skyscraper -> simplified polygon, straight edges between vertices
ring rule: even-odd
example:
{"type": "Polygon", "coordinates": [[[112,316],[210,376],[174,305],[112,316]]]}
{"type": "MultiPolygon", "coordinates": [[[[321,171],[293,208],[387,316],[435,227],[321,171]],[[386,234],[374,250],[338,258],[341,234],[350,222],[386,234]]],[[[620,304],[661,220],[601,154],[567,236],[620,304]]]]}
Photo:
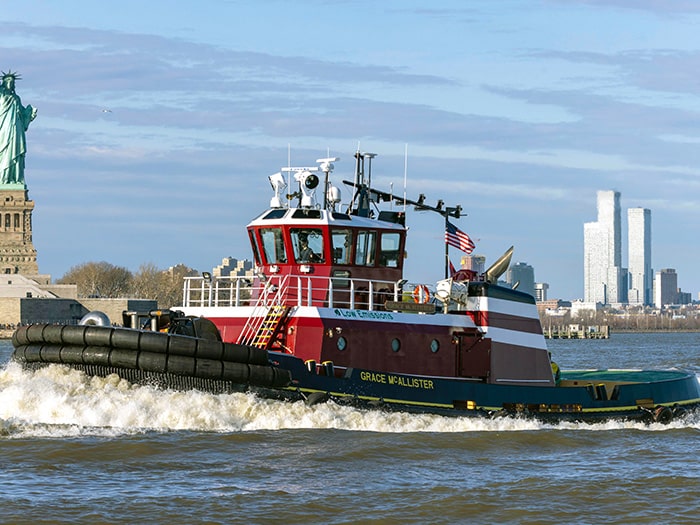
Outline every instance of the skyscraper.
{"type": "Polygon", "coordinates": [[[523,262],[519,262],[510,267],[505,274],[505,280],[509,285],[514,286],[517,282],[518,286],[518,290],[529,294],[535,297],[535,285],[534,270],[532,266],[523,262]]]}
{"type": "Polygon", "coordinates": [[[547,301],[547,292],[549,287],[549,283],[535,283],[535,295],[536,301],[540,302],[547,301]]]}
{"type": "Polygon", "coordinates": [[[643,208],[629,208],[628,213],[628,263],[630,283],[628,298],[630,304],[649,305],[653,302],[652,294],[653,274],[651,266],[651,210],[643,208]]]}
{"type": "Polygon", "coordinates": [[[619,303],[624,296],[622,292],[623,272],[621,265],[621,226],[620,193],[616,191],[597,191],[597,206],[598,218],[597,222],[584,223],[584,301],[589,302],[599,302],[603,304],[619,303]]]}
{"type": "Polygon", "coordinates": [[[656,272],[654,286],[654,304],[657,308],[661,308],[665,305],[673,304],[677,302],[678,295],[677,276],[675,269],[661,269],[660,271],[656,272]]]}
{"type": "Polygon", "coordinates": [[[461,257],[461,268],[471,270],[475,272],[480,275],[484,273],[486,268],[485,269],[486,257],[483,255],[465,255],[461,257]]]}

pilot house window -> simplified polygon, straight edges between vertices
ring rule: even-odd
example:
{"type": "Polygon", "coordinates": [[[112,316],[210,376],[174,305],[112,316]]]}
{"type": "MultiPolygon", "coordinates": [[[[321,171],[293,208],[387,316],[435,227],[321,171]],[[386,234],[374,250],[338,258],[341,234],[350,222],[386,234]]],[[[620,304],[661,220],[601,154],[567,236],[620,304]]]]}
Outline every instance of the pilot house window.
{"type": "Polygon", "coordinates": [[[286,263],[287,259],[283,242],[282,231],[280,228],[264,228],[260,230],[260,236],[262,241],[264,254],[266,260],[268,264],[282,263],[286,263]]]}
{"type": "Polygon", "coordinates": [[[323,233],[321,229],[313,228],[306,228],[302,229],[291,229],[291,239],[296,263],[320,263],[324,262],[323,241],[323,233]]]}
{"type": "Polygon", "coordinates": [[[359,231],[357,237],[355,255],[355,264],[365,266],[374,266],[376,246],[376,231],[359,231]]]}
{"type": "Polygon", "coordinates": [[[395,268],[399,268],[400,244],[400,234],[395,232],[381,234],[381,243],[380,264],[386,267],[395,268]]]}
{"type": "Polygon", "coordinates": [[[253,231],[248,231],[251,244],[255,262],[255,264],[259,266],[262,265],[259,252],[258,247],[255,236],[253,231]]]}
{"type": "Polygon", "coordinates": [[[351,264],[352,231],[348,229],[337,229],[332,231],[332,249],[333,261],[335,264],[346,265],[351,264]]]}

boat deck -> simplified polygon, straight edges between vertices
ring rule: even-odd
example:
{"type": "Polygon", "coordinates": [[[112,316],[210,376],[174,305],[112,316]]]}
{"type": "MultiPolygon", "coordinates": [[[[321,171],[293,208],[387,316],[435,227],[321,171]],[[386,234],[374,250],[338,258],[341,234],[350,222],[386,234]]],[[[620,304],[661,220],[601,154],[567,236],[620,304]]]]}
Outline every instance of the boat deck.
{"type": "Polygon", "coordinates": [[[687,372],[682,371],[664,370],[637,370],[612,369],[608,370],[561,370],[561,377],[562,384],[571,382],[584,383],[606,382],[625,383],[643,383],[664,381],[678,379],[687,375],[687,372]]]}

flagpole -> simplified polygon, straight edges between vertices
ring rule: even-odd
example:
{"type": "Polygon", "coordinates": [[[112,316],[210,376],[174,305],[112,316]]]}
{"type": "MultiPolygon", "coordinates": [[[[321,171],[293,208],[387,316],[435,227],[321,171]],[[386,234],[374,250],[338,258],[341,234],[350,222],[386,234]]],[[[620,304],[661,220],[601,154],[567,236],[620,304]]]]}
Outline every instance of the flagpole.
{"type": "MultiPolygon", "coordinates": [[[[449,245],[447,241],[446,235],[443,235],[444,240],[445,244],[445,280],[449,277],[449,245]]],[[[446,234],[448,227],[448,221],[449,215],[447,212],[445,215],[445,226],[444,231],[446,234]]]]}

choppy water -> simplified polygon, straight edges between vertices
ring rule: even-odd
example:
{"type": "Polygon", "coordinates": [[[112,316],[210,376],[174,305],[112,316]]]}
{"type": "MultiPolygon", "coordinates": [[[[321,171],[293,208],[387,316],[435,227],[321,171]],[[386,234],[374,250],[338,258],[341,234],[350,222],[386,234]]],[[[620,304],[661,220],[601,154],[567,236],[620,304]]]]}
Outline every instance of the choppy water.
{"type": "MultiPolygon", "coordinates": [[[[700,509],[700,412],[666,426],[623,423],[551,425],[507,418],[493,420],[379,413],[326,404],[313,407],[263,400],[247,394],[217,395],[160,391],[109,379],[93,379],[55,365],[31,374],[8,362],[12,347],[7,340],[0,343],[0,523],[518,523],[696,523],[700,509]]],[[[700,334],[615,334],[608,341],[550,341],[551,352],[563,368],[685,368],[700,374],[700,334]]]]}

